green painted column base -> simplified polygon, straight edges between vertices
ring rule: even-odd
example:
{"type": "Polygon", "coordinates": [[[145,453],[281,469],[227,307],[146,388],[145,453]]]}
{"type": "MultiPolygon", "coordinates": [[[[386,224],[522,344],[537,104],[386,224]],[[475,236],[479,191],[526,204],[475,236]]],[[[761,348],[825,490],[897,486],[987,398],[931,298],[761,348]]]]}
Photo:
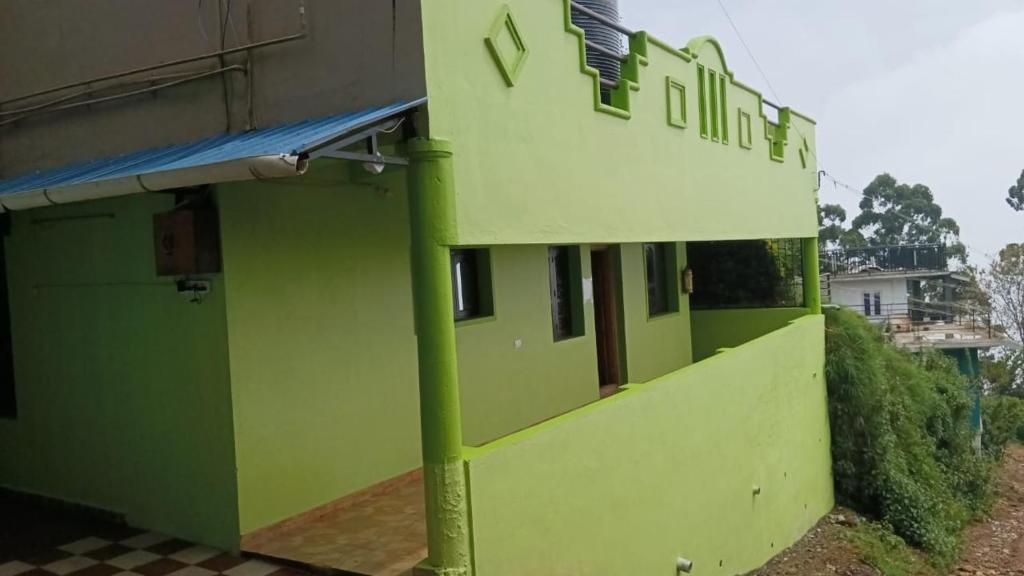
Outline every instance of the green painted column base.
{"type": "Polygon", "coordinates": [[[432,567],[429,560],[417,567],[415,574],[446,576],[469,576],[470,559],[468,518],[466,508],[467,498],[464,465],[461,459],[450,461],[444,464],[424,464],[424,479],[428,494],[434,495],[426,500],[426,511],[428,518],[432,518],[444,529],[444,537],[436,540],[434,546],[441,549],[431,550],[431,555],[446,559],[447,567],[432,567]]]}

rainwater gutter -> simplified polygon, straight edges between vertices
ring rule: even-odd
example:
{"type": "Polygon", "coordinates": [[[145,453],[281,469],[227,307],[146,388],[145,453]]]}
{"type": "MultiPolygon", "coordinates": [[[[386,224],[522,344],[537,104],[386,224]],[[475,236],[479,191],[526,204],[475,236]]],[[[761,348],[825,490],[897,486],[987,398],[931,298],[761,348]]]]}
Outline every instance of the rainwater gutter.
{"type": "Polygon", "coordinates": [[[225,182],[260,180],[298,176],[304,174],[308,167],[308,158],[304,155],[279,154],[244,158],[186,168],[113,178],[52,188],[41,188],[0,196],[0,212],[21,210],[149,192],[153,192],[225,182]]]}

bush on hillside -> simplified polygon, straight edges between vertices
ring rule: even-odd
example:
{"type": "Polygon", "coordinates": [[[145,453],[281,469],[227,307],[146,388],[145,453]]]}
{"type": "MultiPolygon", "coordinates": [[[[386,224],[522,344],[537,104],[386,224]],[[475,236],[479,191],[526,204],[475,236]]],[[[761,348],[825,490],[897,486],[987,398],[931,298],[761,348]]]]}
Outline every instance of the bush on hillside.
{"type": "Polygon", "coordinates": [[[1000,395],[993,395],[982,398],[982,410],[984,426],[982,437],[982,445],[986,452],[995,457],[1000,457],[1005,446],[1012,441],[1024,441],[1024,400],[1016,397],[1000,395]]]}
{"type": "Polygon", "coordinates": [[[970,423],[971,404],[967,384],[952,361],[938,353],[911,354],[888,343],[880,331],[857,314],[846,310],[827,311],[827,344],[826,377],[828,382],[834,475],[838,501],[891,525],[894,532],[911,544],[926,551],[940,564],[950,563],[956,556],[959,533],[969,520],[984,510],[989,500],[990,460],[976,453],[972,444],[974,433],[970,423]]]}

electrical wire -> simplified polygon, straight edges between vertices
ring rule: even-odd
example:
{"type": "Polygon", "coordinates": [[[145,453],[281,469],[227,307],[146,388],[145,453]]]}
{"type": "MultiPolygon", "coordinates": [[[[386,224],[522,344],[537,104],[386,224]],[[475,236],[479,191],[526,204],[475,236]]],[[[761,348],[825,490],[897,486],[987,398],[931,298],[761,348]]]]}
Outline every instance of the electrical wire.
{"type": "Polygon", "coordinates": [[[43,109],[0,121],[0,127],[17,122],[32,116],[82,107],[138,95],[149,93],[231,71],[245,72],[245,67],[234,65],[219,69],[195,74],[176,80],[145,88],[92,99],[55,106],[53,105],[63,100],[51,102],[43,109]]]}
{"type": "MultiPolygon", "coordinates": [[[[724,0],[716,0],[724,16],[771,93],[773,97],[779,102],[783,101],[749,45],[725,5],[724,0]]],[[[823,175],[830,179],[836,187],[840,187],[852,192],[862,198],[863,192],[839,180],[826,170],[821,167],[820,159],[813,148],[809,148],[808,152],[819,166],[819,175],[823,175]]],[[[958,236],[958,240],[969,249],[981,254],[991,260],[997,259],[995,255],[964,242],[958,236]]],[[[912,224],[920,224],[910,218],[898,213],[892,213],[897,217],[912,224]]],[[[805,140],[807,139],[797,126],[793,125],[792,128],[805,140]]]]}
{"type": "MultiPolygon", "coordinates": [[[[829,179],[833,184],[835,190],[842,189],[863,199],[863,192],[846,183],[839,180],[825,170],[820,170],[819,175],[829,179]]],[[[997,259],[997,256],[968,243],[960,239],[958,234],[957,238],[960,242],[971,251],[981,254],[991,260],[997,259]]],[[[896,212],[892,212],[891,215],[908,223],[919,225],[922,224],[912,218],[896,212]]]]}

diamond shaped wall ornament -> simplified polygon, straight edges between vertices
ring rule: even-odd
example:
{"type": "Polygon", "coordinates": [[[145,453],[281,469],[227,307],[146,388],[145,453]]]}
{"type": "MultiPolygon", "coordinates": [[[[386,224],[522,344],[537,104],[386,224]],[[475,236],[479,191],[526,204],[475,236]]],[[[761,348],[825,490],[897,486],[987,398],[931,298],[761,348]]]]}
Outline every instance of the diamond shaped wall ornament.
{"type": "Polygon", "coordinates": [[[508,87],[514,87],[529,54],[529,50],[520,33],[518,26],[509,6],[504,5],[498,15],[485,42],[508,87]]]}

